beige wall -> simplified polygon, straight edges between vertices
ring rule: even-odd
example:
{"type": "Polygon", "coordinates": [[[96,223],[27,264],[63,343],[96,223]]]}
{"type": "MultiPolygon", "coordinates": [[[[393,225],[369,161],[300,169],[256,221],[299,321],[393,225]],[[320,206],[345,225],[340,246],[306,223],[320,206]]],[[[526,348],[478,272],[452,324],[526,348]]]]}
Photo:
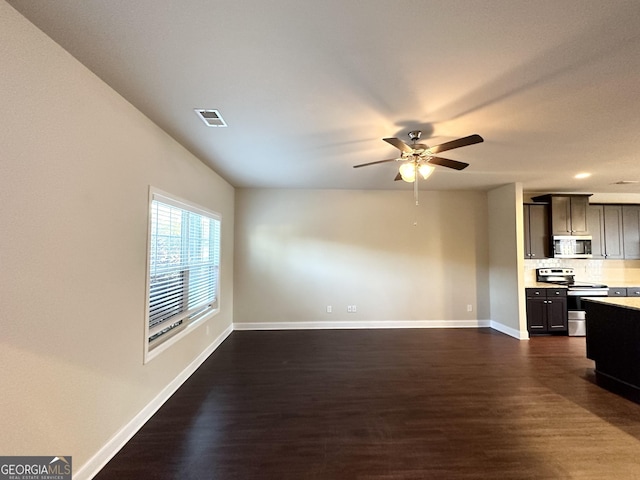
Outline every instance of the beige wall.
{"type": "Polygon", "coordinates": [[[432,321],[452,325],[456,321],[489,319],[488,291],[487,208],[486,194],[477,192],[420,192],[420,207],[414,205],[412,191],[284,190],[238,189],[236,193],[235,324],[294,322],[363,322],[432,321]],[[357,305],[357,313],[347,313],[347,305],[357,305]],[[333,314],[326,313],[326,305],[333,306],[333,314]],[[470,303],[474,311],[466,311],[470,303]]]}
{"type": "Polygon", "coordinates": [[[522,188],[520,184],[509,184],[490,191],[488,195],[490,240],[490,279],[491,317],[494,323],[494,327],[513,336],[525,339],[528,335],[526,325],[526,308],[524,292],[524,253],[522,197],[522,188]]]}
{"type": "Polygon", "coordinates": [[[73,455],[74,472],[95,453],[232,324],[234,189],[199,161],[4,2],[0,1],[0,224],[0,354],[1,455],[73,455]],[[145,366],[143,362],[148,194],[149,184],[223,214],[221,312],[145,366]]]}

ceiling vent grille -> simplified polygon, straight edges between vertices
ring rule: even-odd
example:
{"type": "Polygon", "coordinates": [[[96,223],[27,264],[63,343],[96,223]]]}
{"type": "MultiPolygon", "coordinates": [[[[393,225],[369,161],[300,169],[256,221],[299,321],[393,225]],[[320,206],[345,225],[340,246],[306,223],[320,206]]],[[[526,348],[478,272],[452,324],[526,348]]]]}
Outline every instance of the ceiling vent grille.
{"type": "Polygon", "coordinates": [[[220,114],[218,110],[206,109],[194,109],[199,118],[209,127],[227,127],[226,123],[220,114]]]}

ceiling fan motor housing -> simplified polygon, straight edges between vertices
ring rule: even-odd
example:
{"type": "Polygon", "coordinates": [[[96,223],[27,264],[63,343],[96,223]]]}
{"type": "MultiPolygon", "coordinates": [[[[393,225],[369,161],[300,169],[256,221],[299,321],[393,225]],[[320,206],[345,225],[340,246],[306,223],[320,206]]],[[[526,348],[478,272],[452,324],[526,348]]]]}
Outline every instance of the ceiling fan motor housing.
{"type": "Polygon", "coordinates": [[[429,146],[425,144],[412,144],[411,147],[413,148],[414,152],[413,151],[413,156],[425,156],[426,153],[429,148],[429,146]]]}
{"type": "Polygon", "coordinates": [[[415,142],[420,139],[421,135],[421,131],[417,130],[416,131],[412,131],[408,133],[408,135],[412,142],[416,143],[415,142]]]}

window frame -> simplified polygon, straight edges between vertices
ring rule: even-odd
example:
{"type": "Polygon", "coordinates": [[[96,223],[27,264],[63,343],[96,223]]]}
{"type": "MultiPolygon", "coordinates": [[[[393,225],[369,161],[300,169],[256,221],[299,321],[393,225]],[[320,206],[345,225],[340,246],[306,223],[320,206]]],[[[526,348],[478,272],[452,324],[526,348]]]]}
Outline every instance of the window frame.
{"type": "MultiPolygon", "coordinates": [[[[220,311],[220,297],[222,221],[222,215],[214,211],[150,186],[148,202],[148,227],[146,245],[146,280],[144,326],[144,356],[143,363],[146,363],[160,354],[203,323],[203,321],[217,315],[220,311]],[[150,319],[152,248],[152,242],[154,238],[152,230],[155,201],[188,212],[205,217],[217,222],[215,226],[218,234],[212,237],[214,244],[214,278],[213,283],[215,290],[214,301],[201,307],[191,314],[187,309],[183,309],[175,316],[180,325],[172,328],[169,332],[161,335],[153,341],[149,339],[151,334],[150,319]]],[[[184,240],[184,230],[180,238],[184,240]]]]}

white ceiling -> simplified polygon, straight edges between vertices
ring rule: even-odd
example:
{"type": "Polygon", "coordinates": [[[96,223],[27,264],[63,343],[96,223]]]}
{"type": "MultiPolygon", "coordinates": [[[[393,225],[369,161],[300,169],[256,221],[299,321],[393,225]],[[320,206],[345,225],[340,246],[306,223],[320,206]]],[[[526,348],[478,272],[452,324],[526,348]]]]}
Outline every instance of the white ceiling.
{"type": "Polygon", "coordinates": [[[393,182],[398,166],[393,162],[353,170],[352,165],[396,157],[398,151],[380,139],[396,136],[408,142],[407,132],[419,128],[430,146],[474,133],[482,135],[486,142],[447,152],[441,156],[471,163],[467,169],[459,172],[441,167],[420,187],[424,189],[486,189],[510,182],[522,182],[526,191],[640,193],[640,185],[613,185],[619,180],[640,180],[640,0],[268,0],[8,0],[18,10],[181,143],[236,187],[387,189],[413,187],[403,182],[393,182]],[[194,108],[219,109],[229,128],[207,128],[194,112],[194,108]],[[583,170],[594,174],[587,180],[577,180],[572,177],[583,170]]]}

